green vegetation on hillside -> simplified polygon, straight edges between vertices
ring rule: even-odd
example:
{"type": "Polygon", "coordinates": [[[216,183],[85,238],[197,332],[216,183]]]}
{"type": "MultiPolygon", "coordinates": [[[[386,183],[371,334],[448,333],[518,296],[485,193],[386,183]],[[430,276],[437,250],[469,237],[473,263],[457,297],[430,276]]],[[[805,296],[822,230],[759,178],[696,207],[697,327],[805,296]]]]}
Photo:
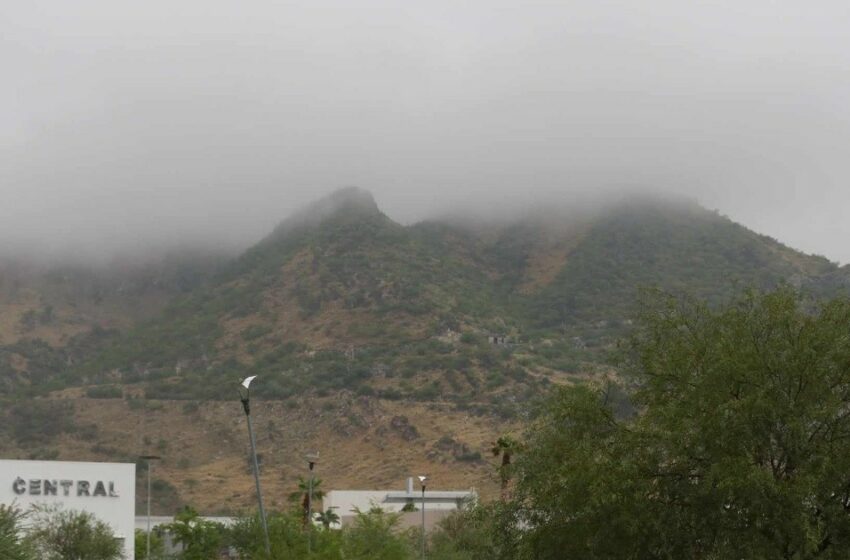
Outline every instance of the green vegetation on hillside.
{"type": "Polygon", "coordinates": [[[534,300],[533,309],[539,325],[553,327],[563,323],[579,324],[597,321],[620,322],[634,317],[641,288],[661,288],[669,292],[695,297],[714,305],[728,301],[744,288],[772,289],[784,282],[833,271],[836,267],[824,258],[801,255],[768,238],[753,233],[723,217],[694,205],[689,206],[640,200],[606,214],[596,222],[579,247],[571,253],[569,263],[551,284],[534,300]]]}
{"type": "Polygon", "coordinates": [[[616,340],[630,333],[641,289],[658,288],[689,295],[718,306],[744,288],[770,289],[788,281],[820,296],[847,290],[840,269],[822,258],[803,255],[692,204],[651,199],[631,199],[598,215],[581,217],[581,227],[558,223],[552,216],[483,227],[431,221],[407,227],[395,223],[380,212],[367,192],[344,189],[283,223],[265,239],[174,300],[162,313],[140,322],[120,336],[98,329],[60,349],[30,339],[0,350],[0,369],[8,393],[25,390],[32,394],[71,385],[141,383],[148,398],[229,398],[235,380],[248,375],[262,375],[267,398],[285,399],[307,393],[323,395],[342,390],[387,398],[452,401],[471,410],[511,415],[524,408],[549,384],[586,379],[615,366],[616,340]],[[19,364],[26,362],[30,370],[22,377],[19,364]]]}

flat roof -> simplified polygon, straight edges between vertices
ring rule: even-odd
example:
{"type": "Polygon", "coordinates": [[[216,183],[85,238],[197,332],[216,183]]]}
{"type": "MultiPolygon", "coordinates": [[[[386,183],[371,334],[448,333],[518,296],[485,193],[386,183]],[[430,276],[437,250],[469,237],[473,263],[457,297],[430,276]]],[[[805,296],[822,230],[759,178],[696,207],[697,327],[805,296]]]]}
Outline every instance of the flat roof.
{"type": "Polygon", "coordinates": [[[116,462],[94,461],[76,461],[54,460],[28,459],[0,459],[0,463],[28,463],[51,464],[66,464],[89,465],[107,465],[136,466],[136,463],[128,462],[116,462]]]}
{"type": "MultiPolygon", "coordinates": [[[[203,516],[203,515],[198,518],[208,521],[220,523],[226,526],[230,526],[240,519],[236,517],[220,516],[203,516]]],[[[150,519],[152,528],[173,523],[175,520],[175,516],[151,515],[150,519]]],[[[135,527],[139,529],[146,529],[148,517],[144,515],[136,515],[134,521],[135,527]]]]}
{"type": "MultiPolygon", "coordinates": [[[[425,499],[461,499],[469,497],[475,494],[471,491],[425,491],[425,499]]],[[[386,493],[386,497],[390,499],[422,499],[422,492],[391,491],[386,493]]]]}

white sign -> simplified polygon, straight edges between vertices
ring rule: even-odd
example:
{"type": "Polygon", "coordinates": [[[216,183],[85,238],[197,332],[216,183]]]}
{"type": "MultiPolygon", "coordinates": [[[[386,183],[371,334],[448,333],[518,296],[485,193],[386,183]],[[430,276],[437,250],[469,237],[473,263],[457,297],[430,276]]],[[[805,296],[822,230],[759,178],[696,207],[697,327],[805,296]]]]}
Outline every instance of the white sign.
{"type": "Polygon", "coordinates": [[[134,560],[135,472],[135,464],[113,463],[0,460],[0,504],[15,504],[24,510],[35,504],[57,505],[63,509],[89,512],[112,528],[116,538],[123,539],[126,560],[134,560]]]}

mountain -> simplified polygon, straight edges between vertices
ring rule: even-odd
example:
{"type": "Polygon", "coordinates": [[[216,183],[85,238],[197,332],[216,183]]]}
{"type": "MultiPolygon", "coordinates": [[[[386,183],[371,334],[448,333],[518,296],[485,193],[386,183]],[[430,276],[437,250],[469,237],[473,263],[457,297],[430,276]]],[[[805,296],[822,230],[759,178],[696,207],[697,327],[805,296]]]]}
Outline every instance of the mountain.
{"type": "Polygon", "coordinates": [[[803,255],[765,236],[758,235],[716,213],[709,212],[694,204],[684,204],[680,201],[632,199],[601,215],[588,231],[580,244],[569,255],[569,261],[540,293],[536,301],[543,326],[551,326],[559,320],[573,323],[622,320],[633,315],[640,288],[659,287],[671,292],[686,294],[714,303],[726,299],[746,288],[769,289],[784,281],[801,285],[804,279],[819,278],[835,271],[837,266],[822,257],[803,255]]]}
{"type": "MultiPolygon", "coordinates": [[[[352,187],[337,192],[288,219],[248,251],[176,292],[169,306],[141,305],[154,313],[133,315],[122,335],[105,336],[102,326],[66,340],[65,349],[84,348],[46,362],[59,374],[34,376],[28,383],[52,388],[93,384],[141,384],[148,397],[218,399],[228,397],[239,376],[261,375],[269,398],[286,399],[308,394],[323,396],[339,390],[391,399],[444,400],[513,415],[548,383],[560,383],[610,365],[607,350],[629,330],[644,288],[656,287],[717,303],[749,287],[767,289],[786,281],[820,295],[846,291],[846,272],[824,258],[801,254],[686,200],[631,196],[588,213],[550,207],[514,221],[474,222],[441,219],[403,227],[382,213],[369,193],[352,187]]],[[[46,308],[29,312],[28,320],[40,328],[46,308]]],[[[144,304],[147,293],[129,290],[125,299],[144,304]]],[[[27,356],[12,357],[7,348],[7,371],[27,356]]]]}
{"type": "Polygon", "coordinates": [[[224,256],[207,252],[187,251],[139,261],[119,258],[108,265],[48,264],[41,262],[28,262],[20,258],[0,259],[0,392],[43,392],[45,387],[64,385],[60,374],[92,357],[111,340],[141,321],[158,316],[173,297],[192,291],[223,262],[224,256]]]}
{"type": "MultiPolygon", "coordinates": [[[[433,220],[404,227],[383,214],[369,193],[355,188],[339,191],[288,219],[241,256],[223,263],[188,266],[190,282],[160,282],[151,293],[150,282],[106,284],[108,306],[92,304],[101,320],[78,323],[83,305],[59,307],[60,324],[80,327],[46,341],[52,320],[43,320],[51,284],[36,276],[26,281],[35,328],[25,334],[20,327],[23,300],[8,297],[0,312],[14,311],[16,336],[0,345],[0,373],[6,395],[49,394],[51,407],[15,408],[17,415],[54,433],[36,445],[7,431],[5,445],[16,454],[51,453],[79,458],[133,457],[152,446],[173,461],[165,469],[176,495],[204,502],[202,488],[216,499],[228,497],[203,477],[209,469],[245,469],[237,412],[231,406],[239,378],[259,374],[256,394],[277,412],[258,432],[265,457],[296,473],[297,453],[316,445],[337,453],[326,480],[339,484],[390,484],[414,467],[439,474],[445,482],[490,485],[487,440],[509,428],[551,384],[578,382],[617,370],[611,355],[618,338],[628,333],[644,288],[658,287],[715,302],[726,300],[747,287],[770,288],[787,281],[818,296],[848,292],[848,272],[823,258],[802,254],[688,201],[636,195],[593,210],[549,207],[514,220],[433,220]],[[89,426],[100,426],[96,444],[82,453],[76,443],[89,426]],[[379,461],[390,445],[399,458],[392,469],[379,461]],[[72,405],[73,410],[55,414],[55,398],[72,405]],[[301,436],[295,441],[286,426],[297,426],[301,436]],[[115,285],[134,285],[137,289],[121,292],[115,285]],[[20,344],[39,347],[25,353],[20,344]]],[[[247,489],[232,501],[246,503],[247,489]]]]}

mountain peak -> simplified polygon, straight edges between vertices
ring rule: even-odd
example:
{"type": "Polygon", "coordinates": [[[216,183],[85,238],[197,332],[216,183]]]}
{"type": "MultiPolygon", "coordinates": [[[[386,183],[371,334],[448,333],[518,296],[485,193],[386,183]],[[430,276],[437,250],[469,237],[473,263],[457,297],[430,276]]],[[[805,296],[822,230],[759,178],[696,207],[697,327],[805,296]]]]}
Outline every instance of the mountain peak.
{"type": "Polygon", "coordinates": [[[296,214],[294,218],[301,219],[311,222],[319,222],[331,216],[338,214],[371,215],[380,214],[380,211],[371,193],[363,188],[353,186],[339,189],[312,203],[296,214]]]}
{"type": "Polygon", "coordinates": [[[343,217],[357,219],[383,216],[374,199],[373,195],[367,190],[357,187],[347,187],[337,190],[322,198],[308,205],[285,220],[274,230],[271,237],[276,238],[297,229],[313,227],[329,219],[336,217],[343,217]]]}

